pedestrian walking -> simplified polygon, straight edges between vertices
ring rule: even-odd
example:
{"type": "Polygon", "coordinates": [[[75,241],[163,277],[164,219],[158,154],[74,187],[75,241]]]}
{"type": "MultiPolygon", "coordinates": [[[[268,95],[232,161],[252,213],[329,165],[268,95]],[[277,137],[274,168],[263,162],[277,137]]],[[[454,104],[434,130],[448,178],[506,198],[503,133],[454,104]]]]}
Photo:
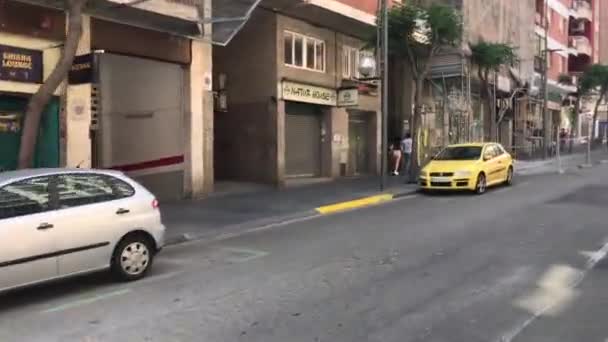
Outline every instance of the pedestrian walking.
{"type": "Polygon", "coordinates": [[[393,166],[391,174],[395,176],[399,175],[400,163],[401,163],[402,155],[401,145],[398,139],[398,137],[395,141],[395,143],[391,144],[392,148],[391,149],[391,155],[393,163],[393,166]]]}
{"type": "Polygon", "coordinates": [[[401,142],[402,164],[402,171],[405,176],[409,175],[410,166],[411,166],[412,143],[412,138],[410,133],[406,133],[405,136],[401,142]]]}

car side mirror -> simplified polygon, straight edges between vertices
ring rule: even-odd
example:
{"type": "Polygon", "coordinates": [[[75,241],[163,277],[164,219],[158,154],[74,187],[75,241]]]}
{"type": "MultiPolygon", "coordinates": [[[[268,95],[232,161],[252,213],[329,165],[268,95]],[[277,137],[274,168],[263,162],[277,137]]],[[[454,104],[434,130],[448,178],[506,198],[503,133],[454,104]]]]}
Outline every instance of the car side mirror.
{"type": "Polygon", "coordinates": [[[483,158],[484,161],[488,161],[488,160],[492,159],[490,155],[484,155],[483,158]]]}

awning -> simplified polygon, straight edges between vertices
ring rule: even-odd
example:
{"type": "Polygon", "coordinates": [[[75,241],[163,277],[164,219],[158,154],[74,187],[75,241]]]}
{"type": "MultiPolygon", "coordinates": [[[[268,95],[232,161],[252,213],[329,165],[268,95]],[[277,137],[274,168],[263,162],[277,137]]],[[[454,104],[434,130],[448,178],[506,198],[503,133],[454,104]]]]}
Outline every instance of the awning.
{"type": "MultiPolygon", "coordinates": [[[[212,31],[212,44],[226,46],[248,20],[251,14],[261,0],[212,0],[211,13],[207,13],[203,5],[203,0],[89,0],[85,12],[91,16],[128,25],[135,26],[199,40],[205,39],[204,26],[211,25],[212,31]]],[[[64,10],[66,1],[61,0],[17,0],[30,4],[64,10]]]]}

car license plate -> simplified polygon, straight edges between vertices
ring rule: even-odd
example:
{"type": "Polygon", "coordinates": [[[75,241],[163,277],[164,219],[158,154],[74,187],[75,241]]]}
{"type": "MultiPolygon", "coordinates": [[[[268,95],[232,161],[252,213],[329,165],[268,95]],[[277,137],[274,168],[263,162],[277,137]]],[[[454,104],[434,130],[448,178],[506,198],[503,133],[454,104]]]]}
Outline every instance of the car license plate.
{"type": "Polygon", "coordinates": [[[450,177],[432,177],[431,180],[433,182],[441,182],[439,183],[451,182],[450,177]]]}

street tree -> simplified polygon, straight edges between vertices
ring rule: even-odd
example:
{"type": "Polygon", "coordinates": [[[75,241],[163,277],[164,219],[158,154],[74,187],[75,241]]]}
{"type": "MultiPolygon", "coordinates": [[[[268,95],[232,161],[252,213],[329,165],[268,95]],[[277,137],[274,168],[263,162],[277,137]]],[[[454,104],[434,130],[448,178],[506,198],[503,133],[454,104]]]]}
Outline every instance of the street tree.
{"type": "Polygon", "coordinates": [[[577,124],[580,109],[580,105],[583,98],[588,97],[592,95],[596,95],[593,113],[593,121],[591,133],[591,137],[595,137],[595,123],[597,119],[599,107],[602,101],[608,98],[608,66],[600,64],[594,64],[585,70],[583,74],[577,79],[576,84],[575,83],[572,76],[568,74],[563,74],[559,76],[558,81],[561,84],[576,86],[576,101],[574,106],[573,125],[577,124]]]}
{"type": "Polygon", "coordinates": [[[472,56],[471,56],[473,63],[477,65],[478,76],[483,90],[483,97],[486,103],[486,107],[491,113],[490,137],[493,142],[497,139],[497,123],[496,111],[490,77],[493,77],[503,66],[507,66],[517,61],[516,49],[508,44],[481,41],[471,47],[472,56]]]}
{"type": "Polygon", "coordinates": [[[66,38],[61,53],[60,59],[48,77],[44,82],[32,96],[29,101],[26,110],[21,139],[18,163],[18,168],[22,169],[32,167],[33,163],[34,153],[38,137],[41,118],[44,109],[52,97],[55,91],[65,79],[72,65],[83,30],[83,10],[88,0],[64,0],[67,16],[67,28],[66,38]]]}
{"type": "Polygon", "coordinates": [[[412,158],[410,179],[416,179],[420,167],[419,162],[419,134],[421,130],[421,118],[423,110],[423,95],[424,85],[431,68],[432,61],[443,47],[457,47],[462,38],[462,18],[459,12],[452,7],[439,4],[432,4],[428,6],[421,6],[409,1],[404,4],[395,4],[388,12],[388,44],[389,54],[397,58],[404,59],[410,68],[414,82],[414,108],[410,126],[412,130],[413,143],[412,148],[412,158]]]}
{"type": "Polygon", "coordinates": [[[582,87],[589,92],[594,91],[596,95],[593,113],[593,117],[591,133],[591,139],[595,138],[596,130],[595,122],[597,121],[599,105],[608,96],[608,66],[600,64],[594,64],[586,70],[581,79],[582,87]]]}

